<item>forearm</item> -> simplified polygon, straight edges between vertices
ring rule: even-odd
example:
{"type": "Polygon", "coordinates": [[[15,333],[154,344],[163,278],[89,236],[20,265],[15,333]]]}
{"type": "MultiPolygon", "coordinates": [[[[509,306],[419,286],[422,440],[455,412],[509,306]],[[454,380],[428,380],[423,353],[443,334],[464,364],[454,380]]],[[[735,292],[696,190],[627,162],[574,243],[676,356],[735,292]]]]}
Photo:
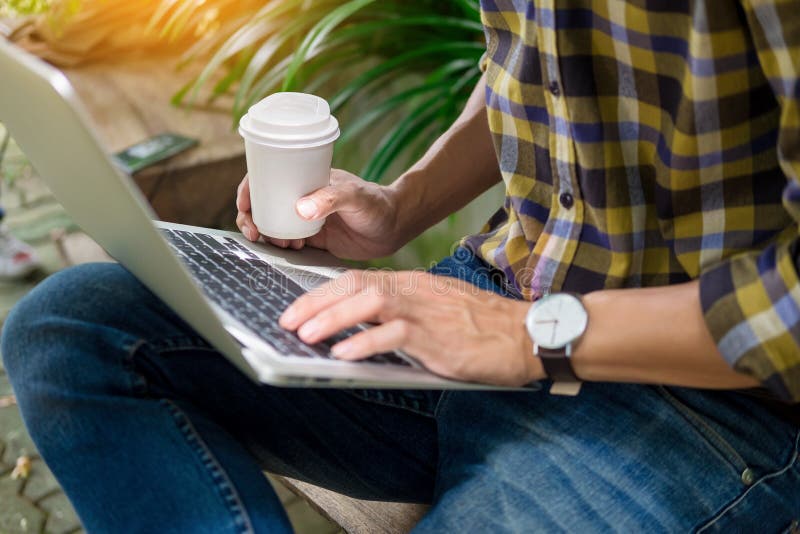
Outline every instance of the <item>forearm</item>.
{"type": "Polygon", "coordinates": [[[398,204],[398,231],[405,241],[409,240],[464,206],[501,179],[492,137],[488,125],[485,103],[485,79],[481,78],[458,119],[431,147],[421,159],[390,186],[396,196],[398,204]]]}
{"type": "Polygon", "coordinates": [[[705,324],[700,303],[698,281],[683,284],[653,288],[598,291],[585,296],[584,300],[589,316],[589,322],[586,332],[577,347],[572,359],[577,376],[587,381],[655,383],[701,388],[728,389],[755,387],[760,384],[751,377],[736,372],[723,360],[705,324]]]}

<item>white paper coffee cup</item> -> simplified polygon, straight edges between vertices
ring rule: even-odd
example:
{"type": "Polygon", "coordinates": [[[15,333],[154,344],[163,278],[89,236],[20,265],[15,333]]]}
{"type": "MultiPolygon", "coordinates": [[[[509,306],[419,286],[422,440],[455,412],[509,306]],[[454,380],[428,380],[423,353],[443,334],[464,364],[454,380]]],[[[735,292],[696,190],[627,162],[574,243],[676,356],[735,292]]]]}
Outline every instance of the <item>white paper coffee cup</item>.
{"type": "Polygon", "coordinates": [[[330,113],[329,105],[324,99],[310,94],[283,92],[268,96],[250,108],[240,121],[239,132],[244,139],[250,186],[252,216],[258,231],[265,236],[281,239],[299,239],[309,237],[317,233],[324,223],[324,219],[308,221],[297,215],[295,204],[302,197],[329,184],[333,146],[340,133],[337,120],[330,113]]]}

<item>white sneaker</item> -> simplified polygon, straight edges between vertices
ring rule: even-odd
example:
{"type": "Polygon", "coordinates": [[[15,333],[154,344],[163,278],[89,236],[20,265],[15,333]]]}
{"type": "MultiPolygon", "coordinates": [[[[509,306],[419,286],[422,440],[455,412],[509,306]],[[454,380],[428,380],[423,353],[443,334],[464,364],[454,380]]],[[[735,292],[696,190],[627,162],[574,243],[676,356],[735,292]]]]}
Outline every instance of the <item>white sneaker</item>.
{"type": "Polygon", "coordinates": [[[10,233],[5,225],[0,225],[0,280],[17,280],[25,277],[41,266],[34,250],[32,247],[16,238],[10,233]]]}

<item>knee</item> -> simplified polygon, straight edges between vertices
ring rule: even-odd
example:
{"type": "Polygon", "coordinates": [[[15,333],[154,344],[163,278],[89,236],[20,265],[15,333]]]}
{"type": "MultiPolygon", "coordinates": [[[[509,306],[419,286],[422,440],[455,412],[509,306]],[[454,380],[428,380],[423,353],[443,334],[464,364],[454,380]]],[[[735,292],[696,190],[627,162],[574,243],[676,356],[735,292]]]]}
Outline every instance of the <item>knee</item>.
{"type": "Polygon", "coordinates": [[[4,366],[16,389],[27,382],[26,377],[35,372],[44,370],[58,374],[58,366],[69,365],[64,355],[69,353],[70,344],[78,343],[83,329],[106,324],[122,311],[130,308],[118,298],[135,299],[139,284],[125,269],[116,264],[102,264],[98,263],[72,267],[51,276],[41,283],[14,307],[3,325],[0,346],[4,366]]]}

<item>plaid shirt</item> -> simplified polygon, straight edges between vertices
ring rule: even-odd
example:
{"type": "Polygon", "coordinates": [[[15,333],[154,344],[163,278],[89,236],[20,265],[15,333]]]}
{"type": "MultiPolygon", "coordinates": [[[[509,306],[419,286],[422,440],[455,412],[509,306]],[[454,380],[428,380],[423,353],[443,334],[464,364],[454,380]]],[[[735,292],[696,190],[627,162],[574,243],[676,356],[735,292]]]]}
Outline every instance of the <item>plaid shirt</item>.
{"type": "Polygon", "coordinates": [[[483,64],[486,72],[488,116],[507,193],[504,204],[478,235],[467,237],[462,243],[505,274],[520,295],[532,300],[550,291],[588,292],[599,289],[664,285],[698,279],[706,323],[725,359],[738,370],[754,376],[782,400],[800,401],[800,282],[798,277],[800,200],[800,13],[796,0],[563,0],[481,0],[488,49],[483,64]]]}

